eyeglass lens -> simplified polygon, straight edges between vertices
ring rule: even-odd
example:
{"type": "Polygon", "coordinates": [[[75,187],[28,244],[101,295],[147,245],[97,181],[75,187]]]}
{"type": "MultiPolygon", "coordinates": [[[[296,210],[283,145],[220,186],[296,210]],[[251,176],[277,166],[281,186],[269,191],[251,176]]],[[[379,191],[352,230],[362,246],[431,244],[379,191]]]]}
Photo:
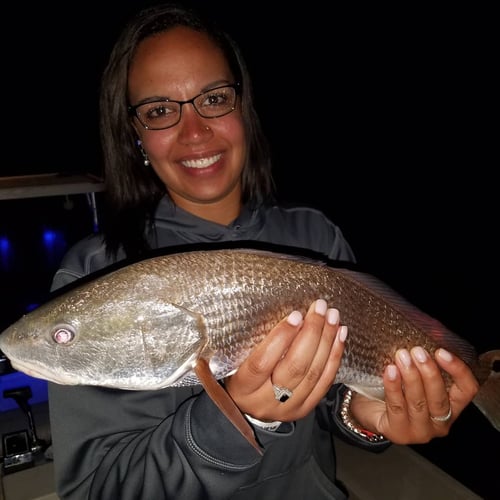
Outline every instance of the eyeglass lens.
{"type": "Polygon", "coordinates": [[[213,118],[222,116],[229,113],[235,109],[236,95],[236,90],[234,86],[224,86],[209,90],[199,95],[190,100],[186,101],[161,100],[142,104],[134,108],[137,117],[146,129],[163,129],[171,127],[175,125],[180,121],[182,108],[184,104],[191,103],[194,107],[200,116],[207,118],[213,118]]]}

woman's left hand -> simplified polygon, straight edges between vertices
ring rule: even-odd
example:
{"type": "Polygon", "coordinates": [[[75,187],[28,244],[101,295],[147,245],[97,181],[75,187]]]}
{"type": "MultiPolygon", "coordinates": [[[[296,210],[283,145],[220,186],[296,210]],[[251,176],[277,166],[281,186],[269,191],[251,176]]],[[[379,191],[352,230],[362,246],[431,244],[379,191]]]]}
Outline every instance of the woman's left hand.
{"type": "Polygon", "coordinates": [[[402,349],[396,353],[395,364],[387,367],[384,373],[385,403],[367,398],[358,393],[354,394],[350,409],[352,416],[363,428],[382,435],[395,444],[414,444],[425,443],[436,437],[447,436],[452,424],[477,393],[479,384],[468,366],[462,360],[443,349],[438,349],[433,359],[422,347],[415,347],[410,351],[402,349]],[[447,390],[441,370],[445,371],[452,377],[452,386],[447,390]]]}

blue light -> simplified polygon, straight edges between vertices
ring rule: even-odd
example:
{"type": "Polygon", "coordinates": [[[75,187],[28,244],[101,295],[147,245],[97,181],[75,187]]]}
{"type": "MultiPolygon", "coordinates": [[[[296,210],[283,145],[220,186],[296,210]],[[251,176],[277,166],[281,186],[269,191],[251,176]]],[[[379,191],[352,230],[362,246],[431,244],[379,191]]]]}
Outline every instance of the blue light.
{"type": "Polygon", "coordinates": [[[66,241],[62,232],[57,230],[49,229],[43,230],[42,238],[46,253],[47,261],[50,267],[56,266],[59,262],[67,248],[66,241]]]}
{"type": "Polygon", "coordinates": [[[57,235],[55,231],[49,230],[45,230],[43,236],[43,238],[45,245],[48,249],[52,247],[56,241],[57,239],[57,235]]]}
{"type": "Polygon", "coordinates": [[[10,242],[8,238],[4,236],[0,237],[0,251],[2,255],[7,254],[10,248],[10,242]]]}
{"type": "Polygon", "coordinates": [[[12,253],[11,243],[9,239],[5,236],[0,236],[0,264],[3,269],[8,270],[9,266],[13,256],[12,253]]]}
{"type": "Polygon", "coordinates": [[[45,247],[48,251],[52,251],[56,248],[62,248],[66,246],[66,242],[62,231],[60,231],[49,229],[45,229],[43,232],[43,242],[45,247]]]}

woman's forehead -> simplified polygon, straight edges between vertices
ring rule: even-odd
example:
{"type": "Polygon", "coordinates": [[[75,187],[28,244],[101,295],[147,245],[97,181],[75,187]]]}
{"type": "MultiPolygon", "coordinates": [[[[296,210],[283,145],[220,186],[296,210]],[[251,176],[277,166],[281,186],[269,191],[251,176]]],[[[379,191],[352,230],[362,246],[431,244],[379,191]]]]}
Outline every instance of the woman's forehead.
{"type": "Polygon", "coordinates": [[[233,78],[228,63],[222,51],[207,34],[184,27],[176,27],[167,31],[148,37],[141,42],[136,51],[129,67],[128,84],[131,100],[136,100],[155,95],[177,99],[185,99],[202,91],[215,82],[231,82],[233,78]],[[188,95],[178,95],[179,91],[188,95]]]}

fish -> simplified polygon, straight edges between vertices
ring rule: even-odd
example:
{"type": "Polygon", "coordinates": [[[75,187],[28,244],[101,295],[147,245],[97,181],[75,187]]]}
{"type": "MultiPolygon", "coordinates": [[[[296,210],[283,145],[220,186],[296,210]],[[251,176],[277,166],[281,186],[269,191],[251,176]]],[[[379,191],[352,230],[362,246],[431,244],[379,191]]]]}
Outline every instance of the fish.
{"type": "MultiPolygon", "coordinates": [[[[148,390],[201,384],[219,407],[256,449],[260,450],[249,425],[218,381],[235,373],[251,351],[277,323],[294,309],[305,313],[312,302],[320,297],[339,310],[341,320],[349,329],[344,352],[335,381],[371,398],[384,400],[383,375],[384,367],[393,362],[396,350],[420,345],[431,354],[441,346],[459,357],[469,365],[481,386],[473,402],[496,429],[500,431],[500,374],[493,369],[500,356],[500,349],[478,355],[472,344],[411,303],[395,290],[372,274],[313,257],[280,251],[246,248],[218,248],[189,250],[151,256],[110,271],[71,288],[22,316],[0,334],[0,348],[16,370],[59,384],[100,386],[124,390],[148,390]]],[[[452,382],[443,371],[448,386],[452,382]]]]}

